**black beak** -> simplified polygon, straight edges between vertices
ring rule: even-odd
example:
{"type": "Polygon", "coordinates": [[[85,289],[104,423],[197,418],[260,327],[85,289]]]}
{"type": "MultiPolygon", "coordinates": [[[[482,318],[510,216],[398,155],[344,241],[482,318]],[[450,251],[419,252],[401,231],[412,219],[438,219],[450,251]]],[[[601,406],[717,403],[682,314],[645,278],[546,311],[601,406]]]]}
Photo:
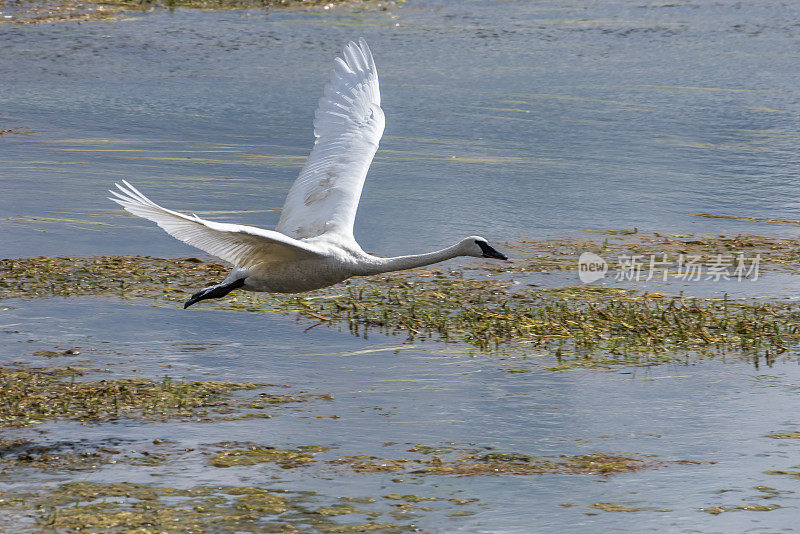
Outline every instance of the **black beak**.
{"type": "Polygon", "coordinates": [[[507,256],[496,250],[485,242],[480,241],[476,241],[483,253],[483,258],[491,258],[503,260],[508,260],[507,256]]]}

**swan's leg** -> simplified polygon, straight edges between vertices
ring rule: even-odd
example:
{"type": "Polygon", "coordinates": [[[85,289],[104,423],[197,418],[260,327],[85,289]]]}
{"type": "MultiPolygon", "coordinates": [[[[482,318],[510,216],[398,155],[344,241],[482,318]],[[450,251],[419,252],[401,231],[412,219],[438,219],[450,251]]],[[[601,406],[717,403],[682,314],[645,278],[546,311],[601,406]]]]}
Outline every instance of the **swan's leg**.
{"type": "Polygon", "coordinates": [[[243,287],[245,280],[243,277],[230,282],[218,284],[208,287],[192,295],[190,299],[184,303],[184,309],[202,300],[220,298],[225,296],[233,290],[243,287]]]}

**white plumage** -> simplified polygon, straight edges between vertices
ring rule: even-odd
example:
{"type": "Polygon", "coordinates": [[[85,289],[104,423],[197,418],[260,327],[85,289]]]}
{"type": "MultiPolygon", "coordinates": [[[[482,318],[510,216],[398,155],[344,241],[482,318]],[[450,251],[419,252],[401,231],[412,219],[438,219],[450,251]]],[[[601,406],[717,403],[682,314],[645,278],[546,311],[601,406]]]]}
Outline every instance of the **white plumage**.
{"type": "Polygon", "coordinates": [[[427,254],[389,258],[381,258],[364,253],[353,237],[353,225],[364,181],[384,129],[385,119],[381,108],[378,76],[373,57],[365,41],[361,38],[358,44],[351,42],[344,47],[343,58],[335,57],[334,66],[315,115],[314,126],[315,144],[300,174],[288,193],[276,231],[241,225],[215,222],[179,213],[157,205],[123,179],[112,199],[130,213],[154,221],[170,235],[236,266],[223,282],[203,289],[186,302],[185,307],[207,298],[218,298],[237,288],[254,291],[301,292],[328,286],[352,277],[424,266],[458,256],[473,256],[507,259],[479,236],[471,236],[448,248],[427,254]]]}
{"type": "Polygon", "coordinates": [[[359,46],[351,42],[344,49],[345,60],[335,58],[330,82],[326,86],[315,115],[314,125],[315,145],[302,171],[290,190],[283,208],[277,231],[298,239],[318,236],[328,231],[334,231],[345,237],[353,238],[352,230],[364,180],[383,133],[385,121],[380,104],[380,94],[377,72],[372,55],[365,41],[361,38],[359,46]]]}

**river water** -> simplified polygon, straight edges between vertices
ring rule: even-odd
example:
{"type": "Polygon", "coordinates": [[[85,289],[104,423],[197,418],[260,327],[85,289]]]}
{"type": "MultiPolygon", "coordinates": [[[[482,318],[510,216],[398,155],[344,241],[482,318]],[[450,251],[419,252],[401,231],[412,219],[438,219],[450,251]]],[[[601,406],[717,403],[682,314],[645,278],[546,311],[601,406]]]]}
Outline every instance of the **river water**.
{"type": "MultiPolygon", "coordinates": [[[[584,230],[627,229],[673,233],[796,235],[795,226],[695,217],[691,213],[798,220],[799,118],[797,51],[800,9],[795,2],[505,1],[410,1],[383,9],[358,6],[318,11],[158,11],[126,15],[114,23],[0,25],[0,128],[29,133],[0,136],[0,257],[133,254],[172,257],[198,254],[145,221],[123,215],[105,196],[114,181],[126,178],[162,205],[218,219],[269,227],[277,223],[283,199],[312,144],[312,115],[334,57],[348,39],[367,38],[378,65],[387,128],[364,188],[355,235],[369,252],[391,255],[439,248],[466,235],[480,234],[497,243],[555,236],[584,236],[584,230]]],[[[307,391],[334,394],[332,402],[300,407],[280,417],[209,424],[46,424],[49,441],[80,434],[88,439],[175,440],[187,447],[229,439],[293,446],[306,444],[335,446],[338,454],[398,455],[411,444],[468,443],[537,455],[579,454],[601,450],[656,455],[661,462],[696,461],[610,477],[574,475],[396,478],[390,474],[331,476],[326,473],[210,468],[190,459],[166,468],[171,484],[271,483],[331,496],[394,493],[479,499],[463,516],[451,516],[452,506],[412,519],[427,532],[735,532],[788,531],[797,525],[796,479],[764,473],[800,466],[797,441],[763,437],[800,428],[797,363],[791,361],[760,368],[737,360],[602,371],[543,372],[534,357],[480,354],[458,345],[406,343],[395,337],[356,338],[334,329],[314,328],[272,315],[182,309],[96,299],[3,302],[0,361],[43,365],[32,351],[80,345],[86,362],[126,374],[287,383],[307,391]],[[754,505],[780,505],[776,510],[705,513],[700,508],[754,505]],[[643,511],[621,513],[587,508],[594,502],[626,503],[643,511]]],[[[153,481],[147,469],[118,466],[80,474],[81,481],[153,481]]]]}

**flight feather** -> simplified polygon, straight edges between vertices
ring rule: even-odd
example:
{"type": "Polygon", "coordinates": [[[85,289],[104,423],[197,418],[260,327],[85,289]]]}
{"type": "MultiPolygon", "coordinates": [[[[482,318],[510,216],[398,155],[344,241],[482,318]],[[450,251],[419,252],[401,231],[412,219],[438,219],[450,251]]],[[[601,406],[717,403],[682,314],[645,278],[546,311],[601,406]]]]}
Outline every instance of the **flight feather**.
{"type": "Polygon", "coordinates": [[[361,38],[358,44],[350,42],[345,46],[342,56],[335,59],[330,78],[315,114],[314,126],[315,144],[299,176],[288,193],[277,228],[279,232],[298,239],[309,238],[331,233],[348,240],[353,240],[353,225],[364,181],[384,129],[385,120],[380,104],[380,92],[377,72],[372,55],[365,41],[361,38]]]}
{"type": "Polygon", "coordinates": [[[321,257],[324,255],[311,245],[288,237],[277,232],[243,225],[216,222],[202,219],[194,215],[190,216],[164,208],[153,202],[124,180],[122,184],[115,184],[120,191],[110,191],[114,197],[109,199],[119,204],[130,213],[154,222],[172,236],[223,260],[243,268],[249,268],[268,263],[321,257]]]}

